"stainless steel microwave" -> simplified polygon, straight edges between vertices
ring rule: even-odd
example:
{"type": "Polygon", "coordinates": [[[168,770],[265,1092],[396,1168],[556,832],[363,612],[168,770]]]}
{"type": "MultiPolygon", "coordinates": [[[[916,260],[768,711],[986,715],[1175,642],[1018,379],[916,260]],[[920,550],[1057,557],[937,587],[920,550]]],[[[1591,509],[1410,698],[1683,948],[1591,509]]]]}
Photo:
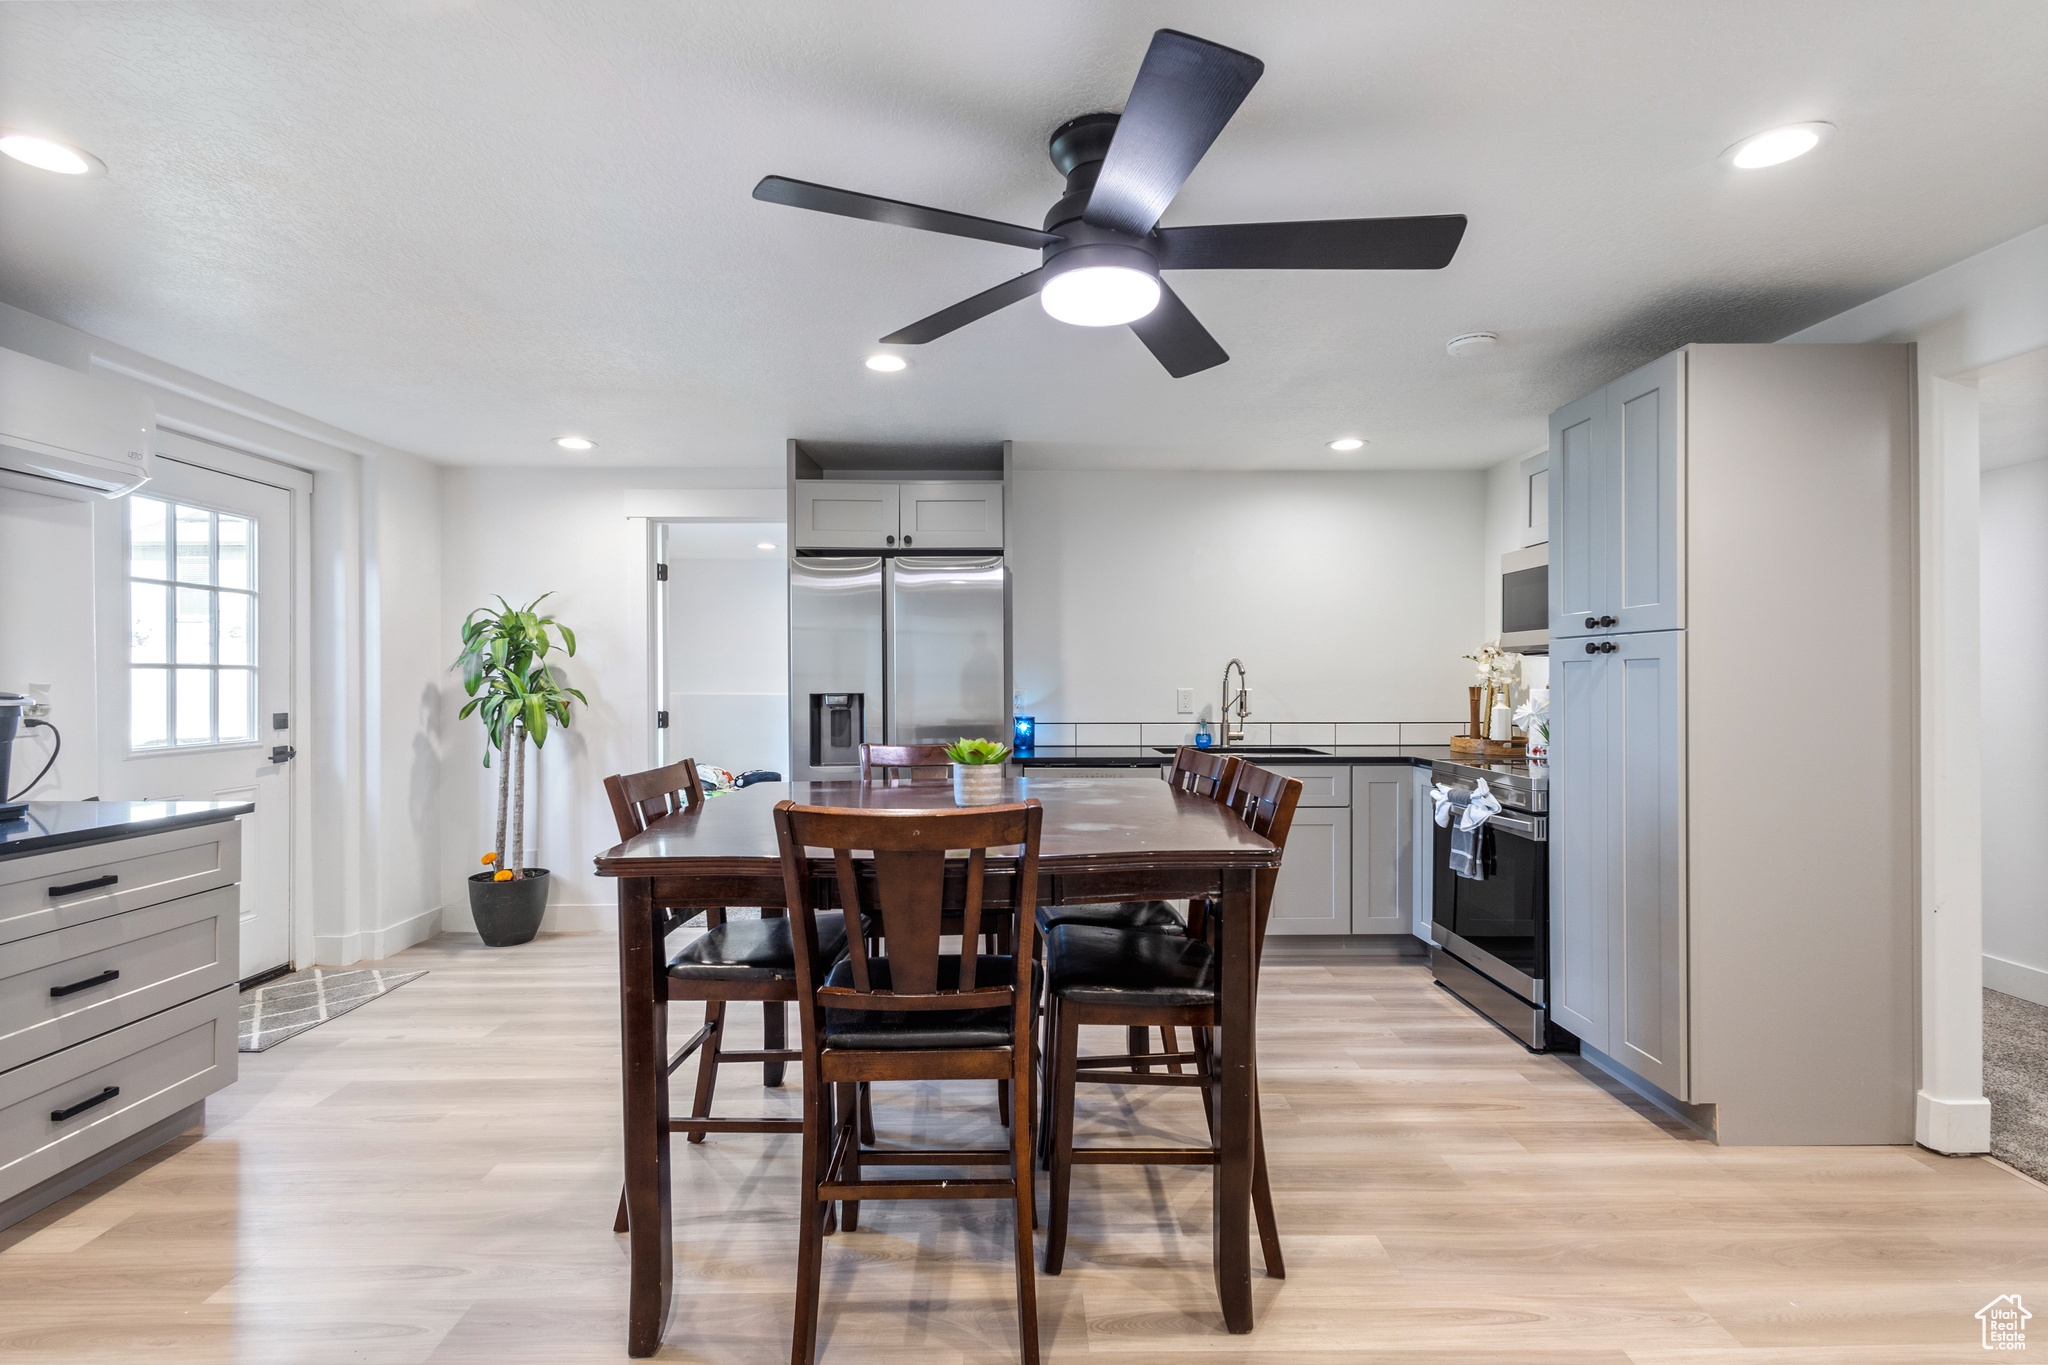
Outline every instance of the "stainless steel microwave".
{"type": "Polygon", "coordinates": [[[1547,655],[1549,642],[1548,547],[1546,543],[1506,553],[1501,558],[1501,648],[1519,653],[1547,655]]]}

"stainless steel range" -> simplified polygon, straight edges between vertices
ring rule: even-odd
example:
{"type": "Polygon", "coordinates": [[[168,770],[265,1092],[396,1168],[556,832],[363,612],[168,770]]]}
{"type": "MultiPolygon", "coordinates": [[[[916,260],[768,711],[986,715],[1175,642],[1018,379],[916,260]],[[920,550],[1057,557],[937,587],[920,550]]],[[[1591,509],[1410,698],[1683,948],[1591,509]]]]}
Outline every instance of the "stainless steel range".
{"type": "Polygon", "coordinates": [[[1549,954],[1548,769],[1542,765],[1439,762],[1432,763],[1432,781],[1456,791],[1473,792],[1482,779],[1501,807],[1480,830],[1482,879],[1455,875],[1450,866],[1452,830],[1436,827],[1433,854],[1432,966],[1437,982],[1536,1052],[1574,1046],[1576,1041],[1549,1021],[1546,988],[1549,954]]]}

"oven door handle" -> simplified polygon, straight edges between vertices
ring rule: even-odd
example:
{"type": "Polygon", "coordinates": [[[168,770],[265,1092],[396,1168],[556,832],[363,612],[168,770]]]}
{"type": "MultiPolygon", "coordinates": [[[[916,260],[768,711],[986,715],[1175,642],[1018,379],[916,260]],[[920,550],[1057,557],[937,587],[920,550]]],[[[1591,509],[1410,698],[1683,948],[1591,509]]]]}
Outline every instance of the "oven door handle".
{"type": "Polygon", "coordinates": [[[1511,815],[1505,812],[1498,812],[1488,816],[1487,825],[1535,842],[1547,842],[1547,816],[1532,816],[1524,817],[1511,815]]]}

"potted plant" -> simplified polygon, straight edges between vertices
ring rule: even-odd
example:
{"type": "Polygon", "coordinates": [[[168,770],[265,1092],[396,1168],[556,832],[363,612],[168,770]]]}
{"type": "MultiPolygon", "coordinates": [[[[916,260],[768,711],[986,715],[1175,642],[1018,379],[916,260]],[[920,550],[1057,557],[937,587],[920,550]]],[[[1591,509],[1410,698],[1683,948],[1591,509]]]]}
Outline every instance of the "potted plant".
{"type": "Polygon", "coordinates": [[[963,805],[996,804],[1003,796],[1004,764],[1010,752],[1009,746],[987,739],[960,738],[946,747],[945,752],[951,763],[955,801],[963,805]]]}
{"type": "Polygon", "coordinates": [[[546,909],[551,880],[549,869],[525,867],[525,747],[529,737],[537,749],[544,745],[551,724],[570,724],[570,699],[588,704],[583,692],[565,685],[546,656],[557,647],[573,657],[576,648],[573,630],[536,611],[547,594],[516,610],[500,596],[499,609],[477,608],[462,625],[462,652],[457,661],[469,699],[458,718],[480,715],[486,730],[485,766],[489,768],[493,749],[500,753],[497,813],[493,848],[480,859],[486,869],[468,878],[471,912],[485,944],[496,947],[524,943],[536,936],[546,909]]]}

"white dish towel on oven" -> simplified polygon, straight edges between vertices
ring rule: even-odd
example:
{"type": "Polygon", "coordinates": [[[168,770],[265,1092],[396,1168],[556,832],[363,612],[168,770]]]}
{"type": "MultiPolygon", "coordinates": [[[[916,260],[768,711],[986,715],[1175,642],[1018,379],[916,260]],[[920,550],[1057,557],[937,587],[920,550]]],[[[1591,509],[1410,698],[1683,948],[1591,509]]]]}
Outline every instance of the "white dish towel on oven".
{"type": "Polygon", "coordinates": [[[1483,858],[1482,829],[1488,818],[1501,809],[1501,804],[1491,793],[1487,780],[1481,777],[1471,792],[1451,789],[1440,783],[1432,785],[1436,825],[1453,829],[1447,865],[1455,875],[1473,880],[1484,880],[1486,876],[1483,858]]]}

